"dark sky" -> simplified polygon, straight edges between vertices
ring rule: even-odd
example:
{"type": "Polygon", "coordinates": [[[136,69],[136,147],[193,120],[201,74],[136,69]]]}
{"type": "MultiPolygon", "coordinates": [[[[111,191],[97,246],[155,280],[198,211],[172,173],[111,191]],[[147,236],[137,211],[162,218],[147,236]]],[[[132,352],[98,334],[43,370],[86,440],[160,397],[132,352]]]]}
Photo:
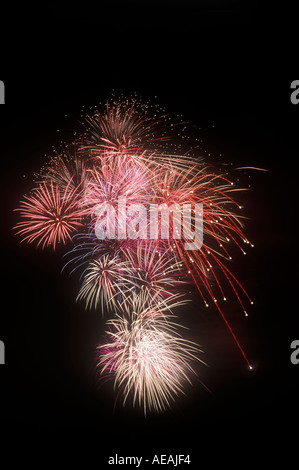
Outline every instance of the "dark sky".
{"type": "Polygon", "coordinates": [[[43,461],[37,459],[36,448],[41,448],[46,461],[50,455],[57,461],[59,449],[69,462],[81,457],[104,469],[107,457],[114,454],[150,456],[155,453],[190,453],[194,469],[208,458],[211,465],[232,463],[241,450],[243,460],[275,462],[278,454],[287,458],[293,448],[298,417],[297,402],[299,368],[290,363],[290,343],[299,336],[296,297],[296,222],[299,108],[290,103],[290,83],[296,79],[296,13],[290,15],[285,3],[280,7],[263,8],[251,2],[225,1],[178,1],[146,1],[86,3],[68,8],[60,6],[10,8],[2,21],[0,75],[6,86],[6,104],[0,107],[2,234],[2,310],[0,318],[0,338],[6,346],[6,365],[0,367],[2,443],[9,451],[11,458],[41,466],[43,461]],[[216,163],[233,163],[232,167],[247,166],[266,168],[269,172],[250,172],[251,190],[243,196],[248,215],[247,230],[256,247],[245,257],[239,257],[234,270],[248,287],[255,303],[245,324],[233,304],[229,314],[255,369],[250,373],[217,312],[202,314],[198,303],[188,313],[188,319],[198,332],[210,365],[199,377],[211,392],[199,384],[170,414],[145,419],[136,411],[123,410],[120,405],[113,411],[114,396],[112,387],[95,388],[93,364],[94,346],[103,327],[102,319],[87,313],[74,301],[77,287],[73,280],[61,275],[62,253],[39,252],[31,247],[20,246],[10,230],[16,219],[13,211],[23,193],[30,189],[32,172],[39,170],[52,146],[78,126],[82,105],[88,107],[107,100],[112,89],[127,96],[135,92],[146,100],[154,97],[173,114],[181,114],[198,128],[205,147],[216,163]]]}

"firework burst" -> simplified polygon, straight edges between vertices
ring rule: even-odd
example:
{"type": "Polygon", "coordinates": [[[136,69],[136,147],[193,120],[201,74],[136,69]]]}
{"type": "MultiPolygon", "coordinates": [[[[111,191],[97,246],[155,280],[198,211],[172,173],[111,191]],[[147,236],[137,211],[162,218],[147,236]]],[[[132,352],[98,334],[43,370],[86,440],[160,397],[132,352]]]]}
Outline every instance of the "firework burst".
{"type": "Polygon", "coordinates": [[[86,129],[85,138],[85,145],[81,148],[87,151],[88,155],[101,155],[104,149],[108,150],[112,154],[118,154],[123,152],[127,155],[135,155],[138,159],[142,154],[142,150],[146,145],[166,138],[161,135],[161,119],[157,119],[157,115],[151,116],[145,106],[137,100],[133,99],[116,102],[106,104],[106,110],[102,113],[97,112],[92,115],[87,115],[85,119],[85,125],[86,129]]]}
{"type": "Polygon", "coordinates": [[[181,279],[182,275],[182,264],[177,262],[170,249],[163,251],[155,244],[151,247],[147,244],[138,244],[137,249],[132,250],[132,247],[123,251],[124,255],[132,265],[133,275],[131,279],[134,286],[133,293],[139,296],[144,304],[150,303],[150,301],[153,297],[157,297],[160,301],[173,295],[174,289],[182,285],[184,281],[181,279]]]}
{"type": "Polygon", "coordinates": [[[170,321],[161,310],[159,304],[149,306],[145,311],[135,311],[128,317],[119,316],[108,322],[109,328],[107,335],[107,340],[105,344],[98,346],[99,356],[98,364],[102,374],[106,375],[114,380],[114,385],[122,391],[123,405],[131,397],[134,405],[136,403],[143,408],[145,414],[149,411],[163,411],[168,408],[178,395],[184,394],[185,384],[191,384],[191,377],[196,375],[193,363],[202,362],[198,357],[200,350],[197,344],[182,338],[177,330],[178,326],[170,321]]]}
{"type": "Polygon", "coordinates": [[[122,164],[119,160],[115,160],[99,165],[94,165],[89,171],[85,189],[83,195],[84,203],[88,212],[92,216],[97,216],[97,211],[104,204],[108,204],[111,208],[116,209],[120,198],[125,198],[127,204],[132,204],[136,202],[141,203],[145,202],[148,193],[147,190],[150,185],[150,171],[145,167],[138,167],[126,162],[122,164]]]}
{"type": "Polygon", "coordinates": [[[103,314],[105,307],[109,309],[113,305],[115,309],[119,303],[128,295],[131,287],[130,282],[130,278],[132,275],[132,268],[130,263],[124,262],[116,255],[111,258],[107,255],[103,255],[103,256],[90,262],[83,275],[83,282],[76,300],[84,299],[85,301],[86,308],[97,308],[99,305],[103,314]]]}
{"type": "Polygon", "coordinates": [[[68,183],[63,193],[57,184],[51,181],[48,185],[46,182],[40,184],[39,187],[34,190],[30,196],[25,196],[21,202],[19,208],[15,210],[19,212],[23,221],[16,224],[15,228],[18,234],[22,237],[22,241],[27,241],[27,243],[34,243],[43,247],[50,246],[55,250],[57,244],[61,243],[65,244],[67,240],[71,240],[71,235],[83,226],[82,221],[82,215],[81,200],[76,188],[71,189],[68,183]]]}
{"type": "Polygon", "coordinates": [[[44,181],[48,184],[54,183],[59,187],[61,191],[65,191],[68,187],[75,192],[79,192],[84,189],[87,179],[87,165],[82,155],[79,156],[75,145],[73,149],[51,158],[50,163],[43,168],[38,175],[38,177],[42,182],[44,181]]]}

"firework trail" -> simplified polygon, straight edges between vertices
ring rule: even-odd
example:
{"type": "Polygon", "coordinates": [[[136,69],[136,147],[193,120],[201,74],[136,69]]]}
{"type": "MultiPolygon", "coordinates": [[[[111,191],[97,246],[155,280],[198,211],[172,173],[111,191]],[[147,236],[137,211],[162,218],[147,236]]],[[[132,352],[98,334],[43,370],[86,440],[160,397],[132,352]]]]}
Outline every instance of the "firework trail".
{"type": "Polygon", "coordinates": [[[234,198],[237,189],[227,176],[216,172],[204,159],[175,151],[169,152],[169,142],[175,126],[169,123],[169,117],[156,107],[152,108],[134,99],[109,102],[102,114],[98,110],[85,116],[83,134],[40,170],[38,176],[39,184],[30,195],[23,198],[18,209],[21,219],[14,227],[23,240],[38,246],[55,248],[60,243],[73,245],[66,255],[69,259],[63,269],[71,267],[71,273],[79,271],[81,283],[77,299],[85,303],[85,309],[95,308],[103,313],[115,313],[115,317],[109,321],[106,342],[99,346],[99,366],[104,374],[108,374],[122,391],[125,403],[130,396],[146,410],[163,411],[183,389],[193,373],[192,364],[197,350],[195,345],[181,337],[172,319],[172,307],[183,305],[183,286],[193,284],[207,307],[212,302],[222,317],[236,344],[250,368],[250,364],[218,300],[227,301],[227,288],[234,294],[246,316],[245,303],[253,303],[246,291],[231,270],[232,258],[231,247],[236,247],[245,255],[245,246],[252,245],[245,235],[241,208],[234,198]],[[196,235],[200,220],[202,225],[202,236],[199,240],[196,235]],[[169,212],[166,219],[162,214],[164,209],[169,212]]]}

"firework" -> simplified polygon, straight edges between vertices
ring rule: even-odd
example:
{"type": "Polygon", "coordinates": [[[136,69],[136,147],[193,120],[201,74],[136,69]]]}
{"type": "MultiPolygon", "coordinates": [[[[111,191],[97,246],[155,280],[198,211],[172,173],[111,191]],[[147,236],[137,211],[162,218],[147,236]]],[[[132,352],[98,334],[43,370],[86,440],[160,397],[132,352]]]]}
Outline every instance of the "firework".
{"type": "Polygon", "coordinates": [[[34,189],[31,195],[24,197],[16,211],[18,210],[23,221],[16,224],[15,228],[18,234],[22,237],[22,241],[27,241],[27,243],[34,243],[43,247],[51,245],[55,251],[57,243],[61,243],[65,244],[67,240],[71,240],[71,235],[75,232],[82,226],[82,215],[81,200],[76,189],[71,189],[69,183],[62,193],[57,184],[51,181],[48,185],[46,182],[40,184],[38,188],[34,189]]]}
{"type": "Polygon", "coordinates": [[[133,271],[132,282],[135,289],[131,291],[135,293],[142,299],[142,304],[147,304],[154,296],[160,301],[171,296],[175,288],[177,288],[182,285],[184,281],[180,278],[183,276],[182,268],[182,264],[177,262],[170,249],[164,250],[160,249],[155,243],[151,247],[149,243],[139,244],[136,249],[128,248],[127,250],[123,250],[124,256],[128,259],[132,266],[133,271]]]}
{"type": "Polygon", "coordinates": [[[235,189],[234,184],[225,177],[211,172],[206,167],[190,161],[189,168],[182,173],[168,164],[161,168],[157,174],[155,188],[155,198],[161,206],[171,208],[172,216],[169,220],[170,226],[170,233],[175,234],[176,227],[181,227],[181,220],[184,215],[181,209],[186,204],[189,208],[189,223],[177,236],[173,236],[167,240],[159,239],[160,246],[167,247],[170,243],[177,263],[183,264],[198,290],[206,306],[209,306],[208,298],[212,300],[222,317],[247,363],[251,367],[244,351],[236,337],[223,311],[218,302],[218,297],[226,301],[225,287],[217,271],[220,272],[226,283],[232,290],[247,317],[247,312],[241,297],[243,296],[252,304],[251,299],[244,288],[224,262],[229,262],[233,259],[226,246],[233,244],[246,254],[242,244],[249,244],[253,246],[244,235],[242,217],[236,213],[242,208],[236,203],[231,194],[235,189]],[[202,224],[202,238],[196,241],[196,228],[195,210],[191,208],[200,203],[203,207],[202,224]],[[194,241],[190,244],[192,237],[194,241]]]}
{"type": "Polygon", "coordinates": [[[76,193],[81,191],[85,186],[87,178],[87,164],[82,155],[78,155],[75,145],[72,150],[64,151],[63,153],[51,158],[49,164],[47,165],[39,172],[38,177],[42,182],[44,181],[48,184],[55,183],[63,193],[68,187],[76,193]]]}
{"type": "Polygon", "coordinates": [[[115,254],[111,259],[107,254],[95,260],[91,261],[85,271],[82,286],[76,300],[85,299],[86,308],[97,308],[99,305],[103,314],[105,307],[110,309],[111,303],[116,309],[118,303],[120,303],[128,294],[132,286],[130,286],[130,280],[132,269],[130,263],[121,261],[119,257],[115,254]]]}
{"type": "Polygon", "coordinates": [[[107,340],[105,344],[98,346],[99,356],[98,364],[102,374],[112,378],[116,387],[122,390],[123,404],[131,397],[134,404],[142,406],[145,414],[149,411],[162,411],[168,408],[178,395],[184,394],[186,384],[191,384],[191,377],[195,375],[194,363],[200,361],[197,355],[201,352],[197,344],[181,337],[177,330],[178,325],[171,322],[161,311],[159,304],[152,305],[145,310],[131,313],[130,317],[119,316],[108,322],[110,329],[107,333],[107,340]]]}
{"type": "Polygon", "coordinates": [[[144,166],[142,167],[133,165],[127,162],[121,163],[120,158],[100,164],[95,164],[89,171],[85,189],[83,195],[84,201],[88,212],[97,220],[97,211],[105,204],[109,205],[111,208],[116,209],[120,198],[125,198],[127,203],[145,203],[148,192],[147,190],[150,186],[150,171],[144,166]]]}
{"type": "Polygon", "coordinates": [[[102,154],[103,149],[107,149],[112,155],[114,152],[118,154],[123,152],[137,158],[142,158],[142,150],[145,145],[166,138],[161,135],[161,120],[156,118],[156,115],[152,116],[149,115],[145,106],[136,99],[132,98],[131,99],[117,102],[107,103],[105,112],[101,113],[96,112],[94,115],[87,115],[85,118],[85,125],[86,129],[85,138],[85,145],[81,147],[91,156],[102,154]]]}
{"type": "Polygon", "coordinates": [[[170,147],[169,139],[175,128],[162,111],[133,99],[109,103],[102,114],[97,110],[84,118],[84,133],[49,162],[39,173],[40,182],[38,187],[22,200],[17,210],[22,220],[15,227],[22,240],[44,247],[50,245],[55,249],[56,245],[72,239],[73,247],[67,254],[69,258],[63,269],[72,267],[71,272],[81,271],[81,285],[76,299],[85,303],[85,308],[99,310],[103,315],[107,312],[116,314],[108,323],[109,328],[105,343],[99,347],[99,366],[103,373],[113,377],[115,385],[122,390],[124,404],[131,396],[134,403],[141,405],[145,411],[150,410],[163,411],[181,393],[194,374],[193,364],[198,360],[199,347],[179,335],[179,326],[173,322],[172,308],[183,306],[187,300],[182,288],[184,284],[195,286],[206,307],[212,302],[220,314],[247,363],[251,367],[246,355],[227,319],[220,301],[226,301],[232,291],[246,316],[245,302],[253,303],[246,291],[231,270],[234,247],[246,255],[245,246],[252,245],[245,235],[241,208],[235,198],[236,187],[226,174],[219,174],[202,158],[170,147]]]}
{"type": "Polygon", "coordinates": [[[110,258],[117,256],[122,261],[128,261],[125,255],[126,251],[130,249],[137,250],[138,240],[129,240],[125,239],[121,240],[115,239],[99,239],[93,229],[93,225],[91,224],[86,233],[77,233],[72,238],[74,245],[71,250],[63,256],[70,258],[64,265],[63,270],[67,270],[67,268],[72,267],[70,274],[79,269],[82,268],[86,269],[87,266],[91,261],[96,260],[106,255],[110,258]]]}

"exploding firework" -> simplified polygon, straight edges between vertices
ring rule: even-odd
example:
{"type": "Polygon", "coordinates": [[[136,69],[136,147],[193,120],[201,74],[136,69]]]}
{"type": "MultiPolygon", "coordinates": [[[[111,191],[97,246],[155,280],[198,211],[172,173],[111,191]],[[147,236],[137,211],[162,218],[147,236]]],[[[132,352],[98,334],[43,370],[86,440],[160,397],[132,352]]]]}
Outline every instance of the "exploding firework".
{"type": "Polygon", "coordinates": [[[197,344],[182,338],[177,331],[177,325],[171,322],[161,311],[159,304],[152,305],[143,311],[134,312],[128,317],[120,316],[108,322],[110,329],[107,333],[107,340],[105,344],[98,346],[99,356],[98,364],[102,374],[112,378],[116,387],[121,390],[124,405],[130,396],[134,404],[138,403],[143,409],[145,414],[149,411],[162,411],[168,408],[178,395],[184,394],[186,384],[191,384],[191,377],[195,375],[194,363],[202,362],[198,357],[200,350],[197,344]]]}
{"type": "Polygon", "coordinates": [[[163,252],[155,243],[152,248],[147,244],[139,244],[136,250],[130,248],[124,251],[124,254],[132,265],[133,273],[132,281],[134,288],[131,292],[139,296],[144,304],[150,303],[152,298],[156,297],[161,301],[166,298],[166,299],[173,294],[174,290],[183,284],[182,278],[182,264],[177,262],[169,248],[163,252]]]}
{"type": "Polygon", "coordinates": [[[38,188],[34,189],[30,196],[25,196],[18,209],[20,216],[24,220],[16,224],[17,233],[22,237],[22,241],[26,241],[29,243],[35,243],[43,247],[50,246],[55,250],[57,244],[61,243],[65,244],[67,240],[71,240],[71,235],[83,226],[82,221],[82,210],[80,202],[81,200],[76,188],[71,190],[69,183],[62,193],[57,184],[51,181],[48,185],[46,182],[40,184],[38,188]]]}
{"type": "Polygon", "coordinates": [[[197,345],[182,338],[172,319],[172,308],[182,306],[184,301],[183,285],[194,285],[206,306],[212,301],[225,323],[247,363],[251,367],[246,355],[218,302],[227,300],[228,289],[234,294],[247,317],[245,302],[253,303],[246,291],[232,271],[232,252],[234,246],[246,254],[244,246],[252,245],[245,235],[241,208],[235,199],[236,187],[227,176],[214,170],[206,159],[170,149],[169,140],[175,126],[169,125],[169,117],[154,107],[151,115],[149,106],[132,99],[108,104],[103,113],[97,111],[86,116],[82,135],[49,162],[39,173],[40,185],[21,201],[18,211],[22,219],[15,227],[22,240],[44,247],[50,245],[55,249],[56,245],[72,239],[73,247],[67,254],[69,258],[64,267],[81,272],[81,285],[77,298],[85,303],[85,307],[116,314],[110,321],[105,344],[99,346],[99,365],[103,373],[113,377],[115,385],[122,389],[124,404],[130,396],[146,410],[162,411],[182,392],[194,373],[192,364],[199,352],[197,345]]]}
{"type": "Polygon", "coordinates": [[[78,154],[76,146],[73,146],[73,149],[51,158],[50,163],[43,168],[37,176],[42,182],[44,181],[49,184],[54,183],[59,187],[63,193],[68,187],[76,193],[80,193],[84,189],[87,179],[87,164],[82,156],[78,154]]]}
{"type": "Polygon", "coordinates": [[[129,100],[117,101],[106,104],[106,109],[103,113],[95,112],[94,115],[87,115],[85,119],[85,125],[86,129],[85,138],[85,144],[81,148],[87,151],[88,156],[101,156],[104,149],[108,150],[111,155],[125,154],[142,160],[142,151],[145,146],[165,138],[161,134],[161,119],[157,119],[156,113],[152,116],[148,113],[147,106],[133,98],[129,100]]]}
{"type": "MultiPolygon", "coordinates": [[[[84,203],[86,207],[86,212],[93,217],[96,225],[99,216],[102,215],[104,205],[109,206],[113,212],[112,216],[115,217],[114,213],[118,206],[120,198],[125,198],[127,204],[138,202],[139,203],[145,202],[148,194],[148,189],[150,186],[150,171],[145,167],[135,166],[126,162],[121,163],[120,159],[114,160],[100,165],[96,164],[89,171],[85,189],[83,195],[84,203]]],[[[116,231],[119,228],[115,227],[116,231]]]]}
{"type": "Polygon", "coordinates": [[[110,308],[112,304],[116,309],[118,304],[123,302],[132,287],[130,284],[130,277],[132,277],[132,267],[129,262],[124,262],[115,254],[111,259],[108,254],[103,256],[95,260],[91,261],[85,271],[82,286],[77,297],[77,300],[84,299],[85,301],[86,308],[93,308],[101,307],[102,312],[104,312],[105,308],[110,308]]]}

